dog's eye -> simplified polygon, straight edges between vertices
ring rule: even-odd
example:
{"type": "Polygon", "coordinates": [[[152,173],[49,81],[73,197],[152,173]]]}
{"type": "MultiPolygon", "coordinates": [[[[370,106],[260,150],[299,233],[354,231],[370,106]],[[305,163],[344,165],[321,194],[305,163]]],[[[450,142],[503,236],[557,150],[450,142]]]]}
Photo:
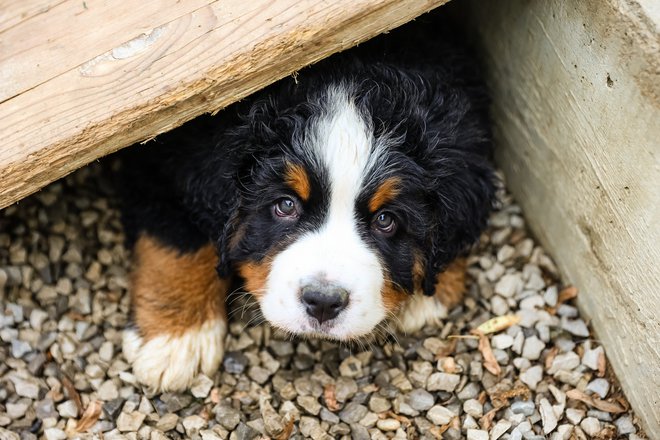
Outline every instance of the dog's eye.
{"type": "Polygon", "coordinates": [[[273,206],[273,213],[278,217],[286,219],[294,219],[298,217],[299,213],[296,202],[292,198],[285,197],[278,200],[273,206]]]}
{"type": "Polygon", "coordinates": [[[388,212],[380,212],[373,218],[372,225],[375,230],[381,234],[388,237],[394,235],[397,229],[397,224],[394,215],[388,212]]]}

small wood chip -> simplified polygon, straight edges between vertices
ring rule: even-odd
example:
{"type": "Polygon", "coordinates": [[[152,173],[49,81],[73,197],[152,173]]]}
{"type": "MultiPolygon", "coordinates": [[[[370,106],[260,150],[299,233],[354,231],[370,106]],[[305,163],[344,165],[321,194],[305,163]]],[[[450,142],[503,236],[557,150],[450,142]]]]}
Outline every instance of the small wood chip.
{"type": "Polygon", "coordinates": [[[60,369],[60,380],[69,398],[74,402],[78,412],[79,417],[83,412],[83,408],[80,396],[78,392],[75,388],[71,381],[66,374],[64,374],[60,369]]]}
{"type": "Polygon", "coordinates": [[[600,351],[597,362],[598,371],[597,372],[598,377],[604,377],[606,372],[606,358],[604,352],[600,351]]]}
{"type": "Polygon", "coordinates": [[[557,307],[561,304],[572,299],[576,298],[578,294],[578,289],[572,285],[561,290],[558,296],[557,305],[557,307]]]}
{"type": "Polygon", "coordinates": [[[499,409],[509,404],[509,399],[516,397],[522,397],[526,400],[529,400],[531,396],[530,390],[526,387],[520,386],[507,391],[495,392],[490,395],[491,402],[495,408],[499,409]]]}
{"type": "Polygon", "coordinates": [[[558,353],[559,349],[557,347],[553,347],[553,348],[549,350],[547,355],[545,359],[544,366],[546,371],[550,369],[555,358],[558,353]]]}
{"type": "Polygon", "coordinates": [[[441,359],[439,358],[447,357],[453,354],[455,351],[457,344],[457,340],[453,338],[449,339],[448,337],[449,340],[448,343],[438,350],[435,354],[436,360],[441,359]]]}
{"type": "Polygon", "coordinates": [[[290,438],[294,428],[294,422],[293,418],[287,417],[285,417],[284,423],[285,423],[283,431],[276,437],[275,436],[275,440],[287,440],[290,438]]]}
{"type": "Polygon", "coordinates": [[[75,430],[76,433],[81,433],[86,431],[92,427],[98,420],[101,414],[102,407],[101,402],[95,400],[90,402],[79,421],[76,423],[75,430]]]}
{"type": "Polygon", "coordinates": [[[482,355],[484,359],[483,366],[491,373],[497,376],[501,375],[501,368],[496,359],[493,353],[488,339],[485,334],[476,329],[472,331],[479,337],[479,341],[478,348],[482,355]]]}
{"type": "Polygon", "coordinates": [[[479,424],[481,428],[482,429],[486,431],[490,431],[491,428],[493,423],[492,423],[495,416],[499,409],[495,408],[489,411],[479,419],[479,424]]]}
{"type": "Polygon", "coordinates": [[[627,411],[617,403],[610,402],[594,397],[588,395],[576,389],[574,389],[567,392],[566,395],[569,399],[577,400],[602,411],[615,414],[627,411]]]}
{"type": "Polygon", "coordinates": [[[326,406],[329,410],[334,412],[338,411],[341,407],[338,403],[336,399],[336,393],[335,395],[336,388],[334,384],[328,383],[324,388],[324,398],[326,406]]]}
{"type": "Polygon", "coordinates": [[[484,334],[489,334],[499,332],[519,323],[521,319],[518,315],[510,314],[508,315],[498,316],[487,321],[478,326],[476,330],[484,334]]]}

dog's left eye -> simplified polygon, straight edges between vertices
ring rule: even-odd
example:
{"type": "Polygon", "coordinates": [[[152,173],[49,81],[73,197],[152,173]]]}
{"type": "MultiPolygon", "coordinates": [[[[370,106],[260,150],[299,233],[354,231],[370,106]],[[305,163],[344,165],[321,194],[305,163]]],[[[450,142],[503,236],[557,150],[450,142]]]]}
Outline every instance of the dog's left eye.
{"type": "Polygon", "coordinates": [[[280,218],[287,219],[296,219],[299,215],[299,211],[296,202],[292,199],[288,197],[283,197],[276,202],[273,206],[273,211],[274,215],[280,218]]]}
{"type": "Polygon", "coordinates": [[[397,223],[394,215],[388,212],[380,212],[373,218],[372,225],[375,230],[381,234],[388,237],[394,235],[397,229],[397,223]]]}

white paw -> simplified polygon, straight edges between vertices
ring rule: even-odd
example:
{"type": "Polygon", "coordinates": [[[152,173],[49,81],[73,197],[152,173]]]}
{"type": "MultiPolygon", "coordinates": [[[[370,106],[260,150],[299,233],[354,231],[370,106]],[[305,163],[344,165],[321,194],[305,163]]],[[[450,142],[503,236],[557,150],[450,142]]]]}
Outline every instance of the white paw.
{"type": "Polygon", "coordinates": [[[448,310],[436,296],[425,296],[420,293],[415,293],[409,301],[405,304],[397,315],[398,320],[395,320],[400,330],[406,333],[412,333],[422,328],[427,325],[430,325],[438,327],[442,325],[442,320],[447,317],[448,310]]]}
{"type": "Polygon", "coordinates": [[[139,381],[155,392],[166,391],[182,391],[189,388],[196,375],[201,372],[208,376],[212,376],[218,369],[224,353],[224,340],[226,333],[226,324],[224,320],[211,320],[206,322],[200,327],[186,332],[182,335],[174,337],[170,336],[159,336],[144,342],[136,330],[125,330],[123,336],[123,351],[126,358],[132,365],[134,374],[139,381]]]}

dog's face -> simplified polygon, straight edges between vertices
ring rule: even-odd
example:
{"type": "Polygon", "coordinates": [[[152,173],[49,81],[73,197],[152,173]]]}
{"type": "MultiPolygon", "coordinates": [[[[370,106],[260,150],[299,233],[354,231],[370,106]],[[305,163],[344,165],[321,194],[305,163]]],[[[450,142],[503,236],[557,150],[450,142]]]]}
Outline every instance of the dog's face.
{"type": "MultiPolygon", "coordinates": [[[[420,108],[381,109],[385,104],[351,87],[333,86],[303,104],[282,109],[268,102],[253,111],[244,132],[236,135],[258,146],[241,167],[237,181],[238,197],[232,219],[233,226],[221,238],[221,263],[232,267],[245,281],[245,287],[258,301],[263,315],[272,325],[287,332],[347,340],[369,335],[383,321],[394,316],[401,305],[413,294],[433,294],[436,274],[478,235],[491,204],[492,184],[490,170],[482,156],[454,149],[457,121],[443,121],[450,134],[428,129],[433,119],[420,108]],[[452,148],[442,147],[447,141],[452,148]]],[[[411,107],[405,99],[399,105],[411,107]]],[[[389,97],[378,95],[387,102],[389,97]]]]}

